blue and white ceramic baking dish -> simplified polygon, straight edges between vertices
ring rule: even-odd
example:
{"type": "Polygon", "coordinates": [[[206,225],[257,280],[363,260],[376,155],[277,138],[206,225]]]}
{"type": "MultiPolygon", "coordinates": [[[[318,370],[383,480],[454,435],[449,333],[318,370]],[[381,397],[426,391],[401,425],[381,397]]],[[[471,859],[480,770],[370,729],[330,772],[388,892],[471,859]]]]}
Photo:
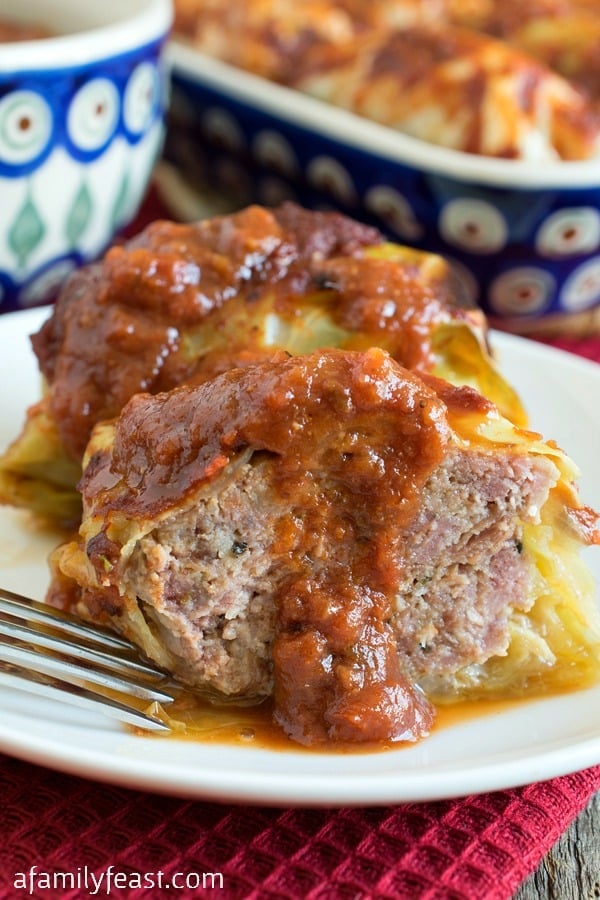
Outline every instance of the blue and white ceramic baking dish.
{"type": "Polygon", "coordinates": [[[254,201],[272,205],[287,197],[310,207],[334,207],[380,227],[396,240],[452,257],[475,298],[496,322],[521,330],[550,319],[594,309],[600,304],[600,161],[543,163],[485,158],[430,145],[206,57],[180,42],[172,42],[168,50],[172,73],[172,115],[167,155],[193,179],[198,176],[206,183],[225,185],[239,204],[254,201]]]}

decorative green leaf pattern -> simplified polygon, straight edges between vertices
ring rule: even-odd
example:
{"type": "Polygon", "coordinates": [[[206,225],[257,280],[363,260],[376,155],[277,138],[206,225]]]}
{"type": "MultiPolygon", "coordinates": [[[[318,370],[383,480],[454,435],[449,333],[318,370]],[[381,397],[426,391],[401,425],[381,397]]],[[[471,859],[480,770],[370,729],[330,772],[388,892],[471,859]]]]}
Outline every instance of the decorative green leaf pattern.
{"type": "Polygon", "coordinates": [[[8,233],[8,244],[17,258],[19,267],[24,267],[28,258],[41,241],[46,231],[44,224],[35,205],[30,196],[28,196],[16,217],[8,233]]]}
{"type": "Polygon", "coordinates": [[[66,225],[66,235],[71,247],[75,247],[91,220],[93,209],[93,202],[92,197],[86,183],[83,181],[75,197],[67,218],[66,225]]]}
{"type": "Polygon", "coordinates": [[[129,179],[126,171],[123,175],[115,201],[112,214],[113,229],[116,230],[123,225],[127,209],[130,191],[129,179]]]}

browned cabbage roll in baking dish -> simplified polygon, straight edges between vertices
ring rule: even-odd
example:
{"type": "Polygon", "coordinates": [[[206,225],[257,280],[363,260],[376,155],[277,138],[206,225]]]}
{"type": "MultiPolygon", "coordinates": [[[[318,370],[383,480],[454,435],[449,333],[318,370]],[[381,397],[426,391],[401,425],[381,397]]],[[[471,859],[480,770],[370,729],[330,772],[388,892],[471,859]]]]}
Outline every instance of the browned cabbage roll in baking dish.
{"type": "Polygon", "coordinates": [[[541,62],[583,90],[597,103],[600,99],[600,4],[595,0],[505,0],[501,3],[487,0],[447,0],[447,14],[450,21],[493,35],[541,62]]]}
{"type": "Polygon", "coordinates": [[[427,142],[462,151],[502,158],[545,160],[583,160],[600,156],[600,112],[580,86],[586,80],[584,73],[597,70],[598,13],[584,11],[561,18],[562,25],[553,25],[553,14],[548,14],[544,24],[535,18],[537,5],[509,3],[504,13],[499,4],[431,2],[374,3],[326,0],[290,5],[268,0],[234,0],[226,5],[207,0],[189,0],[179,9],[180,35],[193,43],[200,51],[427,142]],[[589,49],[577,35],[582,27],[588,36],[589,49]]]}
{"type": "Polygon", "coordinates": [[[281,3],[276,0],[251,0],[247,4],[239,1],[224,3],[220,0],[178,0],[175,6],[175,28],[177,33],[194,42],[202,51],[265,77],[280,80],[290,58],[296,59],[309,50],[314,42],[344,43],[363,31],[365,26],[361,4],[332,3],[327,0],[304,0],[298,3],[281,3]]]}
{"type": "Polygon", "coordinates": [[[511,424],[476,391],[403,369],[381,348],[362,351],[320,350],[304,357],[280,356],[245,369],[235,368],[204,384],[131,399],[115,422],[96,426],[87,450],[82,485],[84,513],[78,539],[59,548],[52,559],[56,577],[50,600],[119,630],[181,681],[214,697],[247,702],[272,697],[275,720],[298,742],[416,740],[430,731],[435,705],[476,697],[504,697],[590,684],[600,673],[600,625],[593,582],[578,553],[582,546],[600,541],[594,513],[577,499],[574,466],[555,444],[511,424]]]}
{"type": "Polygon", "coordinates": [[[443,258],[385,242],[379,231],[334,213],[309,212],[289,203],[273,211],[257,207],[192,225],[157,222],[128,244],[112,248],[100,263],[83,269],[71,277],[58,300],[52,316],[32,341],[48,388],[45,397],[29,411],[24,430],[0,460],[0,501],[31,509],[60,520],[77,521],[81,501],[76,489],[83,453],[94,424],[117,415],[132,395],[141,391],[157,393],[184,383],[198,383],[232,367],[249,365],[282,349],[295,355],[328,346],[358,349],[381,345],[406,367],[431,371],[451,381],[472,384],[496,402],[510,419],[522,423],[525,416],[516,394],[501,376],[488,350],[484,315],[466,303],[459,281],[443,258]]]}
{"type": "Polygon", "coordinates": [[[587,98],[565,79],[501,41],[455,26],[417,26],[400,30],[379,31],[339,48],[314,48],[308,64],[291,74],[287,84],[315,97],[422,140],[464,152],[511,159],[572,160],[600,157],[600,115],[587,98]]]}

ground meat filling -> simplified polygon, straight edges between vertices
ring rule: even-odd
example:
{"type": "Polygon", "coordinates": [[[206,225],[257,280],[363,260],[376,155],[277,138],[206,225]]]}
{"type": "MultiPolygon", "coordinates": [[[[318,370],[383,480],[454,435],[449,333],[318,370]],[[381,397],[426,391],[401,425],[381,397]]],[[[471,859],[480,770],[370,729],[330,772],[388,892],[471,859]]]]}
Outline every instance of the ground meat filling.
{"type": "MultiPolygon", "coordinates": [[[[429,682],[505,651],[509,640],[508,623],[512,611],[528,609],[530,568],[520,543],[520,522],[531,518],[547,492],[553,469],[544,459],[501,458],[457,451],[446,459],[424,487],[422,508],[411,528],[397,538],[405,574],[376,626],[370,613],[382,600],[347,583],[345,594],[340,592],[340,573],[352,565],[352,550],[322,536],[311,550],[311,571],[319,571],[318,601],[302,579],[290,579],[286,559],[278,555],[273,537],[290,511],[274,489],[276,459],[245,463],[225,490],[173,516],[139,542],[127,571],[126,591],[139,598],[166,647],[179,660],[178,676],[190,683],[251,699],[277,694],[279,721],[294,738],[306,744],[318,739],[372,740],[382,736],[378,710],[388,705],[387,725],[393,709],[406,718],[401,687],[408,680],[429,682]],[[384,677],[365,685],[362,675],[374,668],[384,677]],[[336,675],[326,691],[323,687],[334,659],[336,675]],[[394,671],[380,671],[387,663],[394,671]],[[335,578],[326,579],[333,566],[335,578]]],[[[415,714],[427,718],[420,695],[415,714]]],[[[406,723],[398,734],[411,735],[406,723]]]]}
{"type": "Polygon", "coordinates": [[[394,606],[393,622],[405,670],[414,680],[449,675],[464,667],[505,652],[508,645],[508,619],[514,610],[530,609],[530,565],[522,553],[521,523],[536,520],[554,478],[554,466],[546,459],[507,455],[500,458],[486,454],[457,452],[447,457],[428,482],[419,513],[403,537],[404,578],[399,587],[394,606]]]}
{"type": "MultiPolygon", "coordinates": [[[[276,719],[294,740],[307,744],[323,741],[412,741],[429,732],[433,710],[418,685],[422,679],[448,674],[507,650],[509,615],[529,607],[529,562],[521,552],[521,523],[535,520],[557,473],[549,461],[504,449],[502,453],[459,445],[448,426],[445,402],[421,379],[396,365],[382,350],[363,353],[332,351],[231,372],[209,384],[153,398],[136,397],[123,412],[108,460],[99,455],[82,481],[86,504],[107,521],[124,514],[155,523],[137,542],[125,566],[116,564],[107,576],[125,597],[139,603],[153,631],[175,660],[175,674],[189,683],[246,699],[273,696],[276,719]]],[[[107,532],[89,541],[88,556],[106,580],[106,560],[112,560],[107,532]]],[[[451,389],[460,407],[485,403],[467,389],[451,389]]]]}

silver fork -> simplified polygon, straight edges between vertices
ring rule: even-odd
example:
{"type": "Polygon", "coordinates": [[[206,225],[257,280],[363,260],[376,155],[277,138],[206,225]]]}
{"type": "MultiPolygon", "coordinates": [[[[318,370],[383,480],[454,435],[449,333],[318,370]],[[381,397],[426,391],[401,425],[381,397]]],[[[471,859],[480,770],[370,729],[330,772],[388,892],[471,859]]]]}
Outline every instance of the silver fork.
{"type": "Polygon", "coordinates": [[[151,709],[154,703],[167,704],[173,701],[172,686],[168,675],[143,659],[139,651],[128,641],[106,630],[88,624],[48,605],[0,588],[0,684],[27,690],[36,694],[98,711],[124,722],[149,731],[169,731],[169,726],[151,709]]]}

